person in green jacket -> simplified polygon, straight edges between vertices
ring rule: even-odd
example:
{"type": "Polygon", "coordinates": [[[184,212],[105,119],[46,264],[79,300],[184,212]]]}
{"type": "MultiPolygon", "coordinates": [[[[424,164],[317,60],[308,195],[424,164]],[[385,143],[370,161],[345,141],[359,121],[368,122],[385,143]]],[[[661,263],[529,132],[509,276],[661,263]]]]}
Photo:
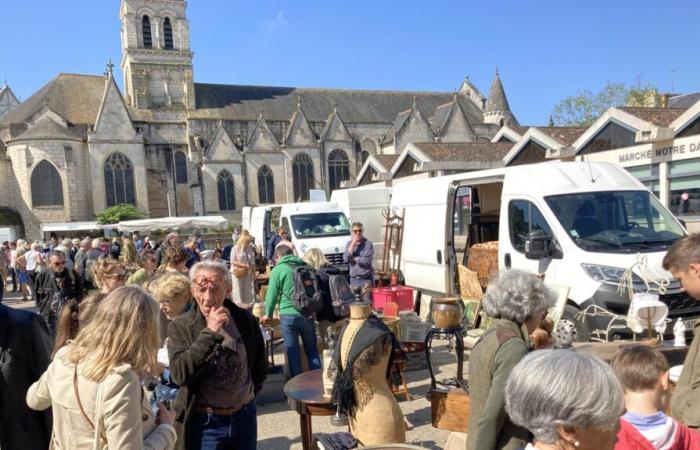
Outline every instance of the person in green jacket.
{"type": "Polygon", "coordinates": [[[533,274],[512,269],[501,271],[497,279],[488,286],[482,305],[486,314],[493,319],[490,327],[474,347],[469,358],[469,372],[470,416],[467,439],[467,450],[511,450],[524,448],[529,441],[529,434],[527,430],[512,423],[506,415],[504,389],[511,371],[530,350],[529,337],[537,328],[549,309],[554,303],[554,297],[541,280],[533,274]]]}
{"type": "MultiPolygon", "coordinates": [[[[700,321],[696,321],[694,325],[694,336],[684,361],[683,368],[671,400],[671,413],[675,419],[690,428],[700,429],[700,375],[700,321]]],[[[673,277],[679,280],[684,291],[692,298],[700,300],[700,233],[696,233],[684,237],[675,242],[668,251],[663,261],[663,268],[671,273],[673,277]]]]}
{"type": "Polygon", "coordinates": [[[286,246],[278,246],[274,252],[275,266],[272,271],[266,296],[264,314],[261,320],[262,324],[267,322],[272,315],[278,303],[280,311],[280,326],[287,351],[287,355],[290,377],[294,377],[302,372],[299,342],[300,336],[308,359],[309,370],[320,369],[321,365],[316,342],[315,324],[313,316],[309,317],[303,316],[293,303],[294,285],[294,266],[306,265],[301,258],[293,255],[292,249],[286,246]]]}

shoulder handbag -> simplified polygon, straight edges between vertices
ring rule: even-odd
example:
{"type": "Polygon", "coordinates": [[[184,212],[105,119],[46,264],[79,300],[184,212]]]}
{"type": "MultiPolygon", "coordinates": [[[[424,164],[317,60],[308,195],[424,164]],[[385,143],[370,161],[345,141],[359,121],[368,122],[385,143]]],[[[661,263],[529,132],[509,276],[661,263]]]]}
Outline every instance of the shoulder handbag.
{"type": "Polygon", "coordinates": [[[89,418],[84,409],[80,397],[78,387],[78,382],[77,363],[74,372],[73,381],[74,391],[78,405],[82,415],[94,430],[93,450],[101,450],[103,446],[107,447],[107,440],[105,435],[100,429],[100,420],[102,401],[102,383],[98,383],[96,398],[96,404],[94,421],[89,418]]]}

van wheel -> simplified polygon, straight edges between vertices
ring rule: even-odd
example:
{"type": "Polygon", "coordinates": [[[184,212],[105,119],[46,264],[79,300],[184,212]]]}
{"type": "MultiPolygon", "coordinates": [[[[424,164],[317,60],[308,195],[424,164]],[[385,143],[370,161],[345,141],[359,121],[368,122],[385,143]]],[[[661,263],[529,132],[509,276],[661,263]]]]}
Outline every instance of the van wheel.
{"type": "Polygon", "coordinates": [[[577,315],[581,312],[575,306],[566,304],[560,322],[566,322],[572,324],[576,334],[573,342],[588,342],[590,338],[589,333],[588,327],[584,320],[577,319],[577,315]]]}

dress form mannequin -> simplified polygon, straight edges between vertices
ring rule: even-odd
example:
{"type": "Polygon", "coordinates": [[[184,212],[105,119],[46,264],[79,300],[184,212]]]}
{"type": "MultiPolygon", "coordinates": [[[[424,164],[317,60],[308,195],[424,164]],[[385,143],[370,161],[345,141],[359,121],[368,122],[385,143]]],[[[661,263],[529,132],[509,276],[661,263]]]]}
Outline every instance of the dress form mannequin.
{"type": "MultiPolygon", "coordinates": [[[[350,415],[350,429],[353,436],[365,446],[405,442],[405,425],[402,412],[386,380],[386,375],[392,349],[391,343],[380,343],[381,347],[371,346],[364,350],[357,359],[353,369],[353,387],[357,402],[355,408],[350,415]],[[358,371],[358,366],[363,368],[358,371]]],[[[346,366],[349,350],[358,332],[371,313],[371,307],[368,303],[350,306],[350,320],[343,334],[340,344],[340,355],[342,366],[346,366]]]]}

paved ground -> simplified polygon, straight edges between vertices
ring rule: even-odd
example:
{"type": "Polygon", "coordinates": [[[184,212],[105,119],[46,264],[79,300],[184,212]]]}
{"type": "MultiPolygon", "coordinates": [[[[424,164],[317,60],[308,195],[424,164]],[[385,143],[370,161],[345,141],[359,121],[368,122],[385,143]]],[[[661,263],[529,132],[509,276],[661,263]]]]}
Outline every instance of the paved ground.
{"type": "MultiPolygon", "coordinates": [[[[427,449],[436,450],[442,449],[450,432],[432,427],[430,403],[425,396],[430,387],[428,369],[416,371],[406,372],[406,378],[412,398],[409,402],[402,397],[399,403],[408,424],[407,442],[427,449]]],[[[263,450],[301,450],[299,417],[296,412],[289,410],[286,401],[258,406],[258,449],[263,450]]],[[[436,375],[438,380],[455,377],[456,372],[456,360],[454,354],[449,352],[445,341],[438,341],[431,357],[436,367],[436,375]]],[[[34,301],[23,302],[20,294],[6,292],[3,303],[11,307],[35,311],[34,301]]],[[[347,430],[331,426],[329,417],[314,417],[313,422],[313,432],[330,433],[347,430]]],[[[283,361],[283,355],[277,355],[283,348],[277,350],[275,359],[278,364],[283,361]]],[[[467,364],[465,360],[465,373],[467,364]]]]}

